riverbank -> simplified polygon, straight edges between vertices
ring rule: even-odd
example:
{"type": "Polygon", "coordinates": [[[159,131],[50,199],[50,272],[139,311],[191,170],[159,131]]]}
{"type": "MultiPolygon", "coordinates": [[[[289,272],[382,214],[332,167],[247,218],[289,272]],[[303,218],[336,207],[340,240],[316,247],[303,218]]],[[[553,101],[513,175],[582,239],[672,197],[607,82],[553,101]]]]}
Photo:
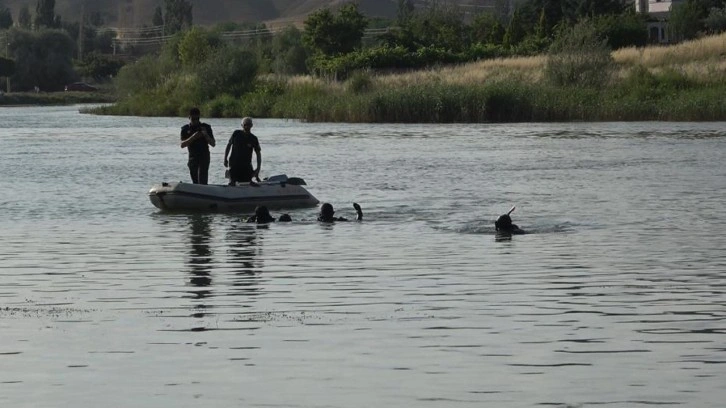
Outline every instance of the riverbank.
{"type": "Polygon", "coordinates": [[[0,94],[0,106],[43,106],[66,105],[94,103],[113,103],[117,101],[116,96],[110,93],[102,92],[13,92],[0,94]]]}
{"type": "MultiPolygon", "coordinates": [[[[565,86],[554,85],[545,75],[550,61],[547,55],[530,57],[487,60],[465,64],[396,74],[356,73],[345,81],[333,81],[308,76],[288,77],[278,76],[258,77],[255,90],[238,98],[223,94],[199,103],[205,117],[239,117],[243,116],[291,118],[315,122],[538,122],[565,121],[726,121],[726,102],[722,97],[726,89],[726,62],[722,57],[726,52],[726,33],[676,45],[621,49],[611,53],[612,64],[601,74],[609,79],[599,86],[576,84],[565,86]]],[[[169,96],[168,92],[148,91],[121,99],[116,104],[95,109],[94,113],[145,116],[167,116],[182,115],[189,108],[169,96]]],[[[576,57],[587,59],[587,54],[576,57]]]]}

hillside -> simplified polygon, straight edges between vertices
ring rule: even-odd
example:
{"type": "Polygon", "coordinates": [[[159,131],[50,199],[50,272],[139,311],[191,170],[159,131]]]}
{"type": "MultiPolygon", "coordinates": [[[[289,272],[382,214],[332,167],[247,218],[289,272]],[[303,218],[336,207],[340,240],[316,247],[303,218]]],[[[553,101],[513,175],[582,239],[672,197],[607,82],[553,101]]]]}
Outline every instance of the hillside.
{"type": "MultiPolygon", "coordinates": [[[[306,15],[322,7],[334,7],[346,1],[342,0],[254,0],[250,1],[230,0],[191,0],[195,24],[207,25],[222,22],[265,22],[282,21],[299,22],[304,20],[306,15]]],[[[121,26],[137,26],[150,25],[154,9],[163,4],[163,0],[56,0],[56,13],[60,15],[64,21],[78,21],[82,8],[89,12],[100,12],[108,25],[121,26]]],[[[360,0],[359,5],[362,12],[371,17],[396,17],[396,0],[360,0]]],[[[26,4],[33,14],[38,0],[0,0],[11,9],[14,18],[17,18],[18,11],[26,4]]]]}

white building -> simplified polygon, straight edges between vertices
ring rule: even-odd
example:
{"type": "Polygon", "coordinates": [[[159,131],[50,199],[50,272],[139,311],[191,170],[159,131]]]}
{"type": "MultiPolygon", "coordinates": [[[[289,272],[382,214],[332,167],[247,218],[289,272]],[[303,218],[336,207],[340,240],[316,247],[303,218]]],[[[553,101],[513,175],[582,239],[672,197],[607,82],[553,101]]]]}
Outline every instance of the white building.
{"type": "Polygon", "coordinates": [[[649,40],[654,43],[668,43],[669,41],[666,28],[669,15],[673,5],[681,3],[686,0],[635,0],[635,4],[636,12],[648,14],[650,18],[648,24],[649,40]]]}

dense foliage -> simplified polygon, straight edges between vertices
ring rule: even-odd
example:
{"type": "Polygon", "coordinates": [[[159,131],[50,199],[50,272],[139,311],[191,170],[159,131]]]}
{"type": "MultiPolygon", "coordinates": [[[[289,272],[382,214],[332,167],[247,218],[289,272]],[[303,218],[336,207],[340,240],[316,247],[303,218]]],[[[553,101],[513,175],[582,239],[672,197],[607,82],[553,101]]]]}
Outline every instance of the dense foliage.
{"type": "Polygon", "coordinates": [[[311,14],[305,21],[305,30],[303,36],[303,43],[315,54],[320,54],[328,56],[334,56],[351,52],[360,47],[364,31],[368,24],[366,17],[358,11],[357,3],[347,3],[335,14],[327,7],[311,14]]]}
{"type": "MultiPolygon", "coordinates": [[[[597,114],[596,100],[606,105],[620,98],[634,111],[656,113],[635,107],[649,91],[663,99],[704,85],[693,81],[682,81],[671,71],[634,70],[624,77],[612,57],[612,50],[635,46],[642,47],[648,43],[647,16],[634,13],[632,3],[622,0],[525,0],[521,2],[494,1],[495,7],[476,15],[467,14],[453,2],[427,2],[426,7],[412,0],[399,0],[396,21],[368,20],[353,2],[319,10],[309,15],[302,30],[293,26],[274,30],[262,24],[223,23],[209,28],[193,26],[191,0],[164,0],[154,11],[151,25],[165,29],[140,35],[147,39],[163,38],[163,46],[128,48],[122,51],[134,55],[134,62],[122,67],[122,60],[109,56],[116,33],[103,27],[101,19],[87,16],[79,22],[62,23],[55,13],[53,0],[38,0],[35,15],[19,13],[18,24],[8,35],[14,67],[13,83],[20,89],[60,89],[66,82],[84,77],[100,81],[113,77],[120,101],[107,112],[141,115],[184,115],[190,105],[199,105],[207,115],[234,116],[246,115],[295,117],[313,120],[398,121],[483,121],[572,119],[597,114]],[[416,86],[382,87],[375,78],[378,74],[444,67],[500,58],[547,55],[536,80],[522,82],[516,76],[467,85],[420,82],[416,86]],[[308,74],[308,79],[323,80],[327,87],[315,82],[297,85],[289,75],[308,74]],[[628,89],[617,85],[622,81],[630,84],[628,89]]],[[[726,29],[725,0],[686,0],[672,10],[669,38],[681,41],[726,29]]],[[[622,115],[621,110],[600,105],[613,116],[622,115]]],[[[714,105],[714,116],[722,108],[714,105]]]]}
{"type": "Polygon", "coordinates": [[[586,19],[571,28],[563,29],[551,46],[549,52],[544,76],[555,86],[581,86],[595,88],[601,88],[609,83],[613,70],[613,60],[605,39],[600,38],[595,26],[586,19]]]}
{"type": "Polygon", "coordinates": [[[11,12],[9,8],[4,6],[0,1],[0,29],[6,29],[12,26],[13,24],[13,20],[11,12]]]}
{"type": "MultiPolygon", "coordinates": [[[[180,31],[191,28],[193,20],[192,15],[192,11],[193,7],[190,1],[184,0],[164,0],[164,12],[163,19],[165,34],[174,34],[180,31]]],[[[160,16],[156,16],[157,19],[160,16]]]]}
{"type": "Polygon", "coordinates": [[[64,85],[77,79],[77,74],[74,70],[72,58],[75,52],[76,44],[64,30],[48,29],[33,32],[19,29],[11,29],[7,33],[10,55],[15,60],[15,73],[12,78],[13,88],[17,90],[25,90],[32,89],[36,86],[45,91],[63,90],[64,85]]]}
{"type": "Polygon", "coordinates": [[[13,75],[15,71],[15,64],[13,60],[1,57],[0,58],[0,77],[5,77],[13,75]]]}
{"type": "Polygon", "coordinates": [[[29,10],[28,6],[24,4],[21,8],[18,14],[18,24],[19,28],[28,29],[32,28],[32,17],[29,10]]]}
{"type": "Polygon", "coordinates": [[[218,33],[196,28],[185,32],[178,33],[164,48],[158,57],[150,56],[143,57],[136,62],[125,66],[120,70],[116,79],[116,86],[124,91],[118,104],[120,110],[126,114],[147,115],[172,115],[183,114],[192,106],[210,106],[216,103],[215,99],[229,100],[238,98],[253,89],[258,71],[258,63],[254,53],[241,46],[220,42],[218,33]]]}
{"type": "Polygon", "coordinates": [[[55,0],[38,0],[36,4],[36,10],[34,22],[34,27],[39,28],[59,28],[61,25],[61,18],[55,14],[55,0]]]}

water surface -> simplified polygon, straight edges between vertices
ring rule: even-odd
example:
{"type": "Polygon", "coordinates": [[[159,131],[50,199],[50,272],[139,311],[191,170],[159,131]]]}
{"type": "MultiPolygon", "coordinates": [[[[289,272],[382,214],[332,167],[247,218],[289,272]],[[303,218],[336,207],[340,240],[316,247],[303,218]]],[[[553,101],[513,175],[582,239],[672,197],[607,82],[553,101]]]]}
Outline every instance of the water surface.
{"type": "MultiPolygon", "coordinates": [[[[401,125],[397,124],[316,124],[256,119],[254,130],[263,148],[263,177],[281,173],[304,178],[313,195],[336,206],[338,215],[353,217],[352,201],[362,204],[366,220],[325,226],[313,221],[316,209],[292,210],[295,222],[260,228],[244,223],[245,214],[163,214],[145,196],[152,183],[190,179],[177,133],[185,118],[104,117],[78,114],[78,107],[0,108],[0,227],[0,407],[168,407],[175,406],[394,407],[655,406],[720,407],[725,396],[723,374],[726,361],[725,192],[726,127],[724,123],[636,123],[401,125]],[[502,240],[495,237],[492,222],[514,204],[514,222],[533,233],[502,240]]],[[[212,150],[211,182],[223,183],[222,151],[238,120],[211,119],[219,145],[212,150]]]]}

